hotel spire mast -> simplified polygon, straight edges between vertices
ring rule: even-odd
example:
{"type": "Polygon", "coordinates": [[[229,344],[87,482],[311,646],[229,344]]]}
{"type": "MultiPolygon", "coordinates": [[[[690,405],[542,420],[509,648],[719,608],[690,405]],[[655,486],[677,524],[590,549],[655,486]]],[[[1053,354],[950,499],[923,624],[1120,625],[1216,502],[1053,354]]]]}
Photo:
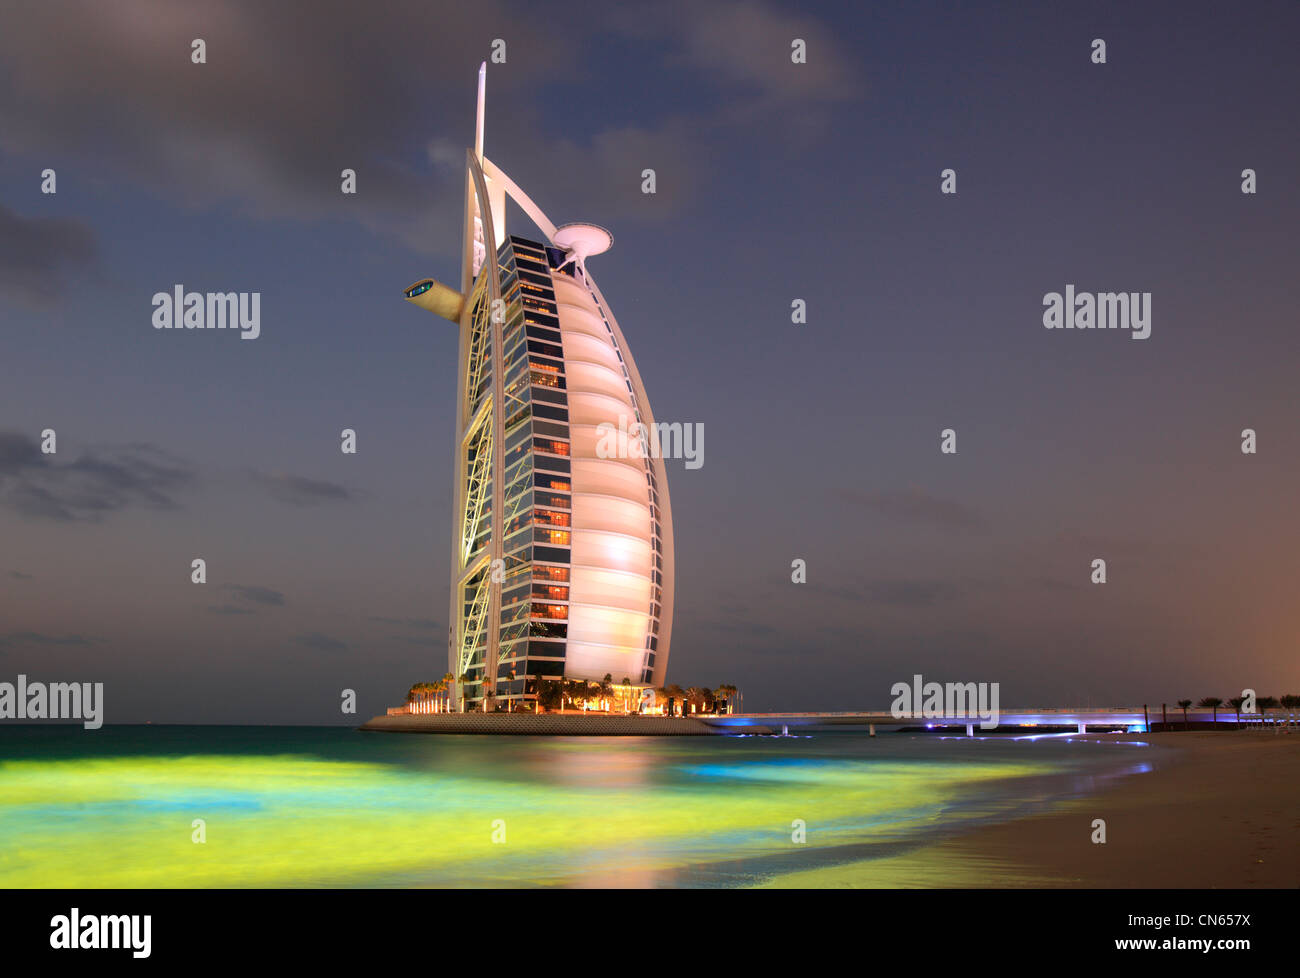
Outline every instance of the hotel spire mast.
{"type": "Polygon", "coordinates": [[[486,73],[486,62],[482,62],[479,69],[476,108],[475,155],[481,165],[483,158],[484,128],[485,122],[485,95],[486,73]]]}

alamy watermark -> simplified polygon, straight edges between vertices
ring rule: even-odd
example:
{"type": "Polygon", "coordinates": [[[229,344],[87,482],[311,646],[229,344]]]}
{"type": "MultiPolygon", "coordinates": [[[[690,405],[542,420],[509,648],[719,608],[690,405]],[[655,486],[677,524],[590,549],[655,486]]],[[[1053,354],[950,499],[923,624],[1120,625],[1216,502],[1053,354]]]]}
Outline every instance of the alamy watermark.
{"type": "Polygon", "coordinates": [[[51,918],[50,947],[54,949],[117,949],[130,950],[135,959],[149,958],[151,952],[151,915],[130,914],[112,915],[83,914],[74,906],[67,915],[60,914],[51,918]]]}
{"type": "Polygon", "coordinates": [[[915,674],[912,683],[898,682],[891,687],[891,693],[895,698],[891,706],[891,715],[896,719],[978,719],[982,730],[996,729],[999,722],[999,683],[952,683],[924,682],[921,674],[915,674]]]}
{"type": "Polygon", "coordinates": [[[103,722],[103,683],[28,683],[25,674],[19,674],[16,683],[0,682],[0,719],[45,719],[82,720],[85,729],[99,729],[103,722]]]}
{"type": "Polygon", "coordinates": [[[171,293],[159,292],[152,297],[153,312],[152,323],[155,329],[239,329],[242,339],[256,339],[260,334],[260,292],[213,292],[207,293],[185,292],[183,285],[176,284],[171,293]]]}
{"type": "Polygon", "coordinates": [[[1100,293],[1076,292],[1073,284],[1066,284],[1065,293],[1050,292],[1045,294],[1042,301],[1045,308],[1042,319],[1044,327],[1050,329],[1130,329],[1132,339],[1147,339],[1151,333],[1152,300],[1151,293],[1104,292],[1100,293]]]}
{"type": "Polygon", "coordinates": [[[703,466],[703,423],[657,422],[647,425],[635,420],[629,425],[627,415],[620,415],[617,427],[612,422],[603,422],[597,425],[598,438],[596,453],[599,458],[639,459],[650,458],[684,459],[686,469],[697,469],[703,466]]]}

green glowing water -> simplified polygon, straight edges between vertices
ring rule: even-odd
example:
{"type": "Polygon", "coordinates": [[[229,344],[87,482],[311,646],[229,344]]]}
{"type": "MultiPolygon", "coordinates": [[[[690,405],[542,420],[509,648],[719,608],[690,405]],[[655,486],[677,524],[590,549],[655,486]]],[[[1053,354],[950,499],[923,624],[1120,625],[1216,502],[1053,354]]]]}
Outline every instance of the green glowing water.
{"type": "Polygon", "coordinates": [[[888,859],[978,820],[1010,817],[1116,765],[1115,749],[1079,743],[944,739],[901,735],[820,734],[809,738],[541,738],[365,734],[338,728],[127,727],[88,732],[74,727],[0,727],[0,887],[180,887],[313,886],[752,885],[815,869],[888,859]],[[207,841],[194,842],[198,818],[207,841]],[[802,822],[807,841],[791,839],[802,822]]]}

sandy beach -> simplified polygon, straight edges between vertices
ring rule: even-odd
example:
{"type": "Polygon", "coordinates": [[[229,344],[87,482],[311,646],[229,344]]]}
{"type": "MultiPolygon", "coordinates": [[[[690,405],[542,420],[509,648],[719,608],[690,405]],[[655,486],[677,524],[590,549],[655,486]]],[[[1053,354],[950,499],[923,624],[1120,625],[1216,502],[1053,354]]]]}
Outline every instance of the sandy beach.
{"type": "MultiPolygon", "coordinates": [[[[912,886],[1134,888],[1294,888],[1300,885],[1300,736],[1237,731],[1159,733],[1140,737],[1160,750],[1153,754],[1154,770],[1111,781],[1094,794],[1062,803],[1057,810],[974,830],[898,857],[792,874],[772,881],[777,887],[907,887],[912,886]],[[1106,820],[1106,844],[1092,842],[1094,818],[1106,820]]],[[[1133,741],[1137,735],[1117,734],[1106,735],[1133,741]]]]}

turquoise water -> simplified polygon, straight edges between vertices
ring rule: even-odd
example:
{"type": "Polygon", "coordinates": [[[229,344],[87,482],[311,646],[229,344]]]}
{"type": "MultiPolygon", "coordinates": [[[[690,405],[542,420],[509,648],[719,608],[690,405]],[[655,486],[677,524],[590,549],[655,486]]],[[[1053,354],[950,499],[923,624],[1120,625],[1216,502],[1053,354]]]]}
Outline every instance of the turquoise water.
{"type": "MultiPolygon", "coordinates": [[[[979,823],[1027,814],[1152,763],[1151,747],[1060,738],[1024,740],[830,732],[803,737],[555,738],[363,733],[344,728],[252,727],[80,727],[0,726],[0,887],[279,886],[747,886],[777,882],[786,874],[856,864],[872,886],[874,868],[979,823]]],[[[960,866],[903,885],[962,885],[960,866]]]]}

